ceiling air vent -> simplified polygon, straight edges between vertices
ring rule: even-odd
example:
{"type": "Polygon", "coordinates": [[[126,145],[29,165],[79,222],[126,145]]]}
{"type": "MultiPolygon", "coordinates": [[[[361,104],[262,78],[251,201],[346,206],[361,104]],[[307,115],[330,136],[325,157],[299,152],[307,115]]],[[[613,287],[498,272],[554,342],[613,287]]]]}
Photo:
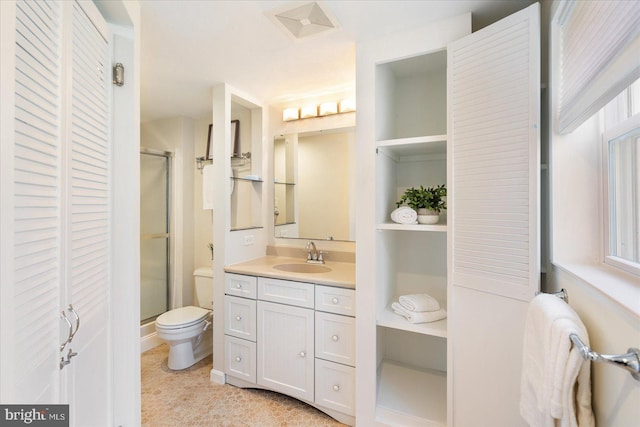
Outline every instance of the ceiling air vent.
{"type": "Polygon", "coordinates": [[[287,34],[295,39],[299,39],[325,31],[337,28],[337,24],[321,7],[317,2],[313,2],[290,9],[283,10],[281,9],[273,13],[274,22],[284,30],[287,34]]]}

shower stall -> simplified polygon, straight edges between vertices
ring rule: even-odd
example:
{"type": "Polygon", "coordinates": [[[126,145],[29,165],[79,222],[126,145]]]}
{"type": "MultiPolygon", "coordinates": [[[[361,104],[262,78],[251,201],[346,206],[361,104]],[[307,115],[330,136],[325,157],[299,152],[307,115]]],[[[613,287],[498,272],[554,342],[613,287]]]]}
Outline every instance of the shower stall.
{"type": "Polygon", "coordinates": [[[171,229],[171,176],[172,152],[141,148],[140,155],[140,227],[141,233],[140,240],[140,280],[140,318],[141,324],[149,323],[161,314],[169,310],[171,303],[172,278],[171,229]]]}

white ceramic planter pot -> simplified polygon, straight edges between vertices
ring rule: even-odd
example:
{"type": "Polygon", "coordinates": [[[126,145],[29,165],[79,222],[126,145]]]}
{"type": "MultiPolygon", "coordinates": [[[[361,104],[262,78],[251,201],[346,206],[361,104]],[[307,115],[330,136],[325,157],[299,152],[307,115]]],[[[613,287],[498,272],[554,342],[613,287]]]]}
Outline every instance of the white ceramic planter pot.
{"type": "Polygon", "coordinates": [[[424,208],[420,208],[418,211],[418,224],[436,224],[439,220],[439,213],[435,212],[435,211],[424,208]]]}

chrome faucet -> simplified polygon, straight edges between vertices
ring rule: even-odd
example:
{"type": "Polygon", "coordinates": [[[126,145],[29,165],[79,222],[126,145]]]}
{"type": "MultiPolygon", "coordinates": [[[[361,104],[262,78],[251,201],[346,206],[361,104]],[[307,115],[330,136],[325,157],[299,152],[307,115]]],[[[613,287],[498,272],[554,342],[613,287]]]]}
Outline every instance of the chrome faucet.
{"type": "Polygon", "coordinates": [[[308,241],[305,247],[307,251],[307,258],[306,262],[309,263],[320,264],[324,264],[323,251],[318,251],[314,242],[312,241],[308,241]]]}

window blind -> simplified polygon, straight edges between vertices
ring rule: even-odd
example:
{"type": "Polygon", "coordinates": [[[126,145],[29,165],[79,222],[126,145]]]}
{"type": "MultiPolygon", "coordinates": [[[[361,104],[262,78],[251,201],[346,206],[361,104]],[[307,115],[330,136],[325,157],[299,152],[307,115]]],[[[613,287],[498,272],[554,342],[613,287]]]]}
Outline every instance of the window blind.
{"type": "Polygon", "coordinates": [[[602,108],[620,92],[640,76],[640,1],[607,0],[605,1],[563,1],[556,12],[554,22],[558,27],[560,39],[560,86],[558,118],[558,132],[562,134],[569,133],[602,108]]]}

